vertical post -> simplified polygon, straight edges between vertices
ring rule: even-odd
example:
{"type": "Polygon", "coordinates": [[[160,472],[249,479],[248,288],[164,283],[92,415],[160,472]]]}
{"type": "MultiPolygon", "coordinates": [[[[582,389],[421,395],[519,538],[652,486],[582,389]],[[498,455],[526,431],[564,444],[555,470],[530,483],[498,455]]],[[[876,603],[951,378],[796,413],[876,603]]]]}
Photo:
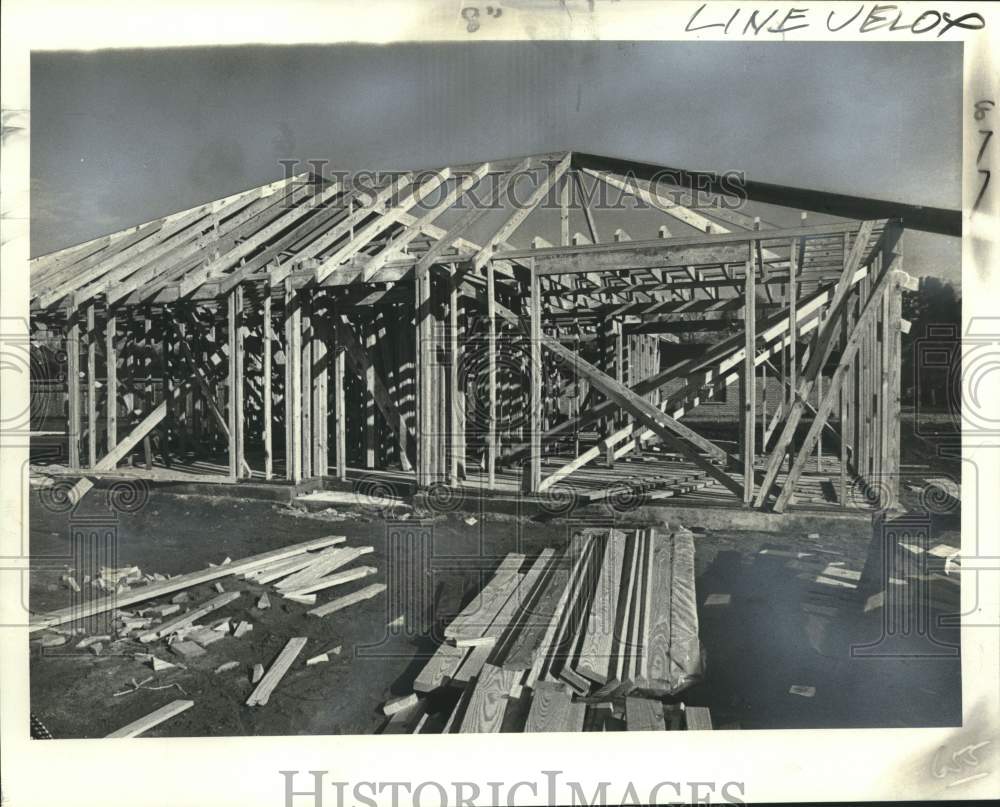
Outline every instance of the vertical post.
{"type": "Polygon", "coordinates": [[[173,331],[168,319],[171,316],[165,306],[161,312],[161,376],[162,394],[166,409],[166,416],[161,427],[162,441],[162,453],[164,464],[167,468],[171,468],[171,441],[175,431],[176,407],[175,397],[176,393],[172,375],[172,337],[173,331]]]}
{"type": "Polygon", "coordinates": [[[300,449],[301,457],[301,472],[304,479],[311,478],[313,474],[312,466],[313,446],[312,406],[313,390],[312,332],[312,298],[308,292],[302,291],[300,295],[300,334],[301,404],[302,416],[300,449]]]}
{"type": "Polygon", "coordinates": [[[312,429],[313,433],[312,452],[312,470],[314,476],[326,476],[328,468],[327,431],[328,407],[328,367],[326,333],[326,322],[320,314],[321,306],[318,298],[314,296],[311,320],[313,377],[312,378],[312,429]]]}
{"type": "MultiPolygon", "coordinates": [[[[145,356],[141,364],[144,375],[143,383],[142,412],[149,412],[153,407],[153,396],[150,388],[151,384],[152,366],[151,350],[152,340],[152,322],[148,308],[144,315],[143,345],[145,356]]],[[[153,460],[151,437],[148,433],[143,440],[146,470],[152,470],[153,460]]]]}
{"type": "Polygon", "coordinates": [[[487,325],[488,377],[488,401],[486,447],[487,457],[487,485],[489,489],[495,488],[495,472],[498,449],[497,440],[497,380],[496,343],[497,335],[495,297],[495,272],[492,258],[487,263],[487,325]]]}
{"type": "Polygon", "coordinates": [[[431,461],[432,439],[430,428],[431,416],[430,383],[430,374],[428,364],[431,335],[431,301],[429,268],[418,265],[415,270],[414,285],[415,289],[414,312],[415,321],[416,353],[415,380],[416,392],[417,466],[416,482],[418,487],[425,488],[431,484],[432,465],[431,461]]]}
{"type": "Polygon", "coordinates": [[[571,176],[568,171],[562,178],[559,198],[560,212],[560,222],[561,246],[568,246],[570,242],[569,211],[569,201],[571,176]]]}
{"type": "MultiPolygon", "coordinates": [[[[848,443],[850,412],[850,394],[853,370],[853,361],[844,369],[839,391],[839,414],[840,458],[839,485],[839,501],[842,508],[847,508],[847,481],[848,443]]],[[[852,307],[852,292],[848,292],[844,304],[841,319],[841,363],[844,362],[843,353],[850,330],[850,311],[852,307]]]]}
{"type": "Polygon", "coordinates": [[[756,419],[756,402],[755,379],[756,374],[755,357],[756,336],[755,307],[756,295],[755,291],[756,259],[760,242],[751,242],[751,252],[746,264],[744,312],[745,334],[745,351],[743,376],[745,380],[743,404],[744,431],[743,435],[744,493],[744,504],[749,506],[754,496],[755,423],[756,419]]]}
{"type": "Polygon", "coordinates": [[[530,330],[529,328],[530,372],[531,387],[530,392],[530,455],[526,491],[532,493],[537,492],[541,483],[542,437],[542,387],[544,380],[542,369],[541,344],[541,303],[539,279],[534,261],[531,260],[529,268],[530,273],[529,304],[530,330]]]}
{"type": "MultiPolygon", "coordinates": [[[[786,410],[790,412],[794,404],[797,393],[797,372],[798,368],[797,345],[798,327],[797,316],[799,240],[793,238],[790,245],[788,294],[789,302],[789,314],[788,393],[786,410]]],[[[794,459],[794,439],[789,445],[788,461],[789,459],[789,470],[794,459]]]]}
{"type": "Polygon", "coordinates": [[[242,286],[237,285],[228,295],[228,311],[229,371],[228,385],[229,473],[230,480],[234,482],[241,478],[244,455],[243,448],[243,354],[244,349],[241,326],[241,319],[243,300],[242,286]]]}
{"type": "Polygon", "coordinates": [[[452,265],[449,280],[448,327],[448,387],[447,391],[448,423],[447,431],[448,441],[448,472],[449,484],[457,486],[459,482],[459,470],[460,458],[459,453],[460,439],[459,430],[460,414],[458,410],[459,388],[458,290],[456,268],[452,265]]]}
{"type": "Polygon", "coordinates": [[[347,477],[346,452],[346,421],[344,384],[346,371],[346,352],[339,335],[340,325],[340,316],[338,311],[334,310],[332,320],[334,324],[333,332],[334,368],[334,401],[335,455],[335,467],[337,478],[341,481],[346,481],[347,477]]]}
{"type": "MultiPolygon", "coordinates": [[[[889,288],[890,306],[888,327],[890,336],[889,359],[889,377],[887,401],[888,414],[888,437],[889,445],[887,453],[889,468],[888,490],[889,500],[886,504],[886,508],[898,506],[899,496],[901,412],[900,408],[901,358],[901,339],[902,289],[899,283],[895,283],[889,288]]],[[[901,264],[901,242],[897,261],[901,264]]]]}
{"type": "MultiPolygon", "coordinates": [[[[824,436],[821,429],[816,442],[816,454],[817,472],[822,474],[823,470],[822,441],[824,436]]],[[[816,395],[817,407],[823,396],[823,375],[821,366],[817,374],[816,383],[816,395]]]]}
{"type": "Polygon", "coordinates": [[[105,331],[106,380],[106,415],[107,449],[109,453],[117,446],[117,405],[118,391],[116,333],[116,315],[109,310],[106,322],[105,331]]]}
{"type": "Polygon", "coordinates": [[[91,299],[86,310],[87,350],[87,391],[88,467],[93,468],[97,460],[97,394],[96,371],[96,341],[97,337],[95,319],[95,305],[91,299]]]}
{"type": "Polygon", "coordinates": [[[365,420],[364,427],[365,467],[373,470],[376,466],[376,420],[374,349],[376,341],[373,331],[373,324],[365,317],[359,321],[359,331],[369,358],[364,378],[365,390],[365,420]]]}
{"type": "Polygon", "coordinates": [[[67,362],[68,454],[68,464],[71,469],[76,469],[80,467],[80,393],[79,314],[78,310],[74,306],[69,313],[69,318],[66,341],[67,362]]]}
{"type": "Polygon", "coordinates": [[[263,409],[263,442],[265,473],[265,479],[270,481],[273,477],[272,392],[272,342],[273,338],[272,301],[270,284],[266,283],[264,289],[262,335],[262,387],[263,409]]]}
{"type": "Polygon", "coordinates": [[[296,484],[302,480],[301,452],[301,374],[300,370],[301,356],[301,314],[298,301],[290,278],[286,278],[284,299],[285,317],[285,397],[286,419],[286,478],[296,484]]]}
{"type": "Polygon", "coordinates": [[[766,453],[767,414],[768,406],[768,395],[767,364],[761,364],[761,382],[762,394],[760,419],[762,440],[761,449],[761,453],[766,453]]]}

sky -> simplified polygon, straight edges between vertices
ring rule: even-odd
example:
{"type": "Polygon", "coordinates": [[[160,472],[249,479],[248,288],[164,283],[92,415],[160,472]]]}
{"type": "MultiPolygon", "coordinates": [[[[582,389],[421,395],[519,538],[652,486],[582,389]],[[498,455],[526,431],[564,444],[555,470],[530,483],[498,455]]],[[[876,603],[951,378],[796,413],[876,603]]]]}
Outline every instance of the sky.
{"type": "MultiPolygon", "coordinates": [[[[871,43],[477,42],[449,44],[294,46],[34,53],[31,76],[31,255],[38,255],[282,177],[282,159],[324,159],[340,170],[419,168],[573,149],[691,169],[744,172],[748,179],[947,208],[961,207],[961,50],[960,43],[871,43]]],[[[960,281],[960,239],[909,232],[905,259],[907,272],[960,281]]],[[[654,229],[631,237],[654,237],[654,229]]]]}

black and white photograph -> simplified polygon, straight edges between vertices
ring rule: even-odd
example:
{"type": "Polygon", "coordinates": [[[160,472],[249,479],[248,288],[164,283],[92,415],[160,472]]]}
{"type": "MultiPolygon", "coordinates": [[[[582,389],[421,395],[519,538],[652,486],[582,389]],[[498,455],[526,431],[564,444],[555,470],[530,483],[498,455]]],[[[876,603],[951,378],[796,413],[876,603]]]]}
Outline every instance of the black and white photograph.
{"type": "MultiPolygon", "coordinates": [[[[1000,796],[996,505],[998,357],[995,154],[997,5],[760,4],[457,0],[349,11],[349,3],[292,3],[279,26],[236,3],[118,8],[65,10],[43,47],[19,47],[17,91],[4,84],[3,467],[5,493],[3,641],[7,681],[3,722],[21,757],[78,753],[78,803],[231,803],[196,786],[248,766],[241,804],[615,804],[898,798],[965,799],[1000,796]],[[115,786],[118,748],[157,770],[142,792],[115,786]],[[730,763],[745,748],[766,755],[768,774],[730,763]],[[676,752],[700,760],[681,771],[650,762],[676,752]],[[293,757],[289,737],[315,750],[293,757]],[[183,20],[206,20],[192,40],[183,20]],[[581,769],[549,763],[549,749],[581,769]]],[[[64,803],[40,787],[41,767],[10,804],[64,803]]],[[[45,15],[11,2],[4,19],[44,26],[45,15]]]]}

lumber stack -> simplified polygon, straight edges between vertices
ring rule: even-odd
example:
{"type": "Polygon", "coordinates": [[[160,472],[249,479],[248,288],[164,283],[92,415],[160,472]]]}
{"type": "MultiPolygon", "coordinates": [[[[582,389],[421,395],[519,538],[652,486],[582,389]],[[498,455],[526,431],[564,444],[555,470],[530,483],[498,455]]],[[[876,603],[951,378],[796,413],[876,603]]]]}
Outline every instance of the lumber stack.
{"type": "MultiPolygon", "coordinates": [[[[445,639],[414,681],[414,693],[425,695],[442,689],[459,688],[461,692],[443,730],[460,732],[604,730],[684,728],[684,706],[665,703],[701,677],[701,658],[695,597],[693,535],[685,530],[669,533],[653,529],[630,531],[589,529],[576,534],[565,551],[544,550],[530,563],[514,552],[504,559],[493,578],[444,631],[445,639]]],[[[423,732],[431,722],[413,717],[426,711],[421,699],[404,715],[394,714],[386,731],[419,724],[423,732]]],[[[711,726],[698,712],[697,727],[711,726]]]]}

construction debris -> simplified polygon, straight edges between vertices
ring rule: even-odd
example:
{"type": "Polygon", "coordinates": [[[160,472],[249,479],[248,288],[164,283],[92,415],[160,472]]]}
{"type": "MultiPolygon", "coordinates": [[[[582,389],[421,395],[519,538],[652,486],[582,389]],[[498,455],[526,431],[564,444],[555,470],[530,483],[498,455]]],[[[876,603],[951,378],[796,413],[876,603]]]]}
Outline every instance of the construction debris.
{"type": "Polygon", "coordinates": [[[311,666],[317,664],[324,663],[329,661],[329,655],[326,653],[321,653],[306,660],[306,665],[311,666]]]}
{"type": "Polygon", "coordinates": [[[816,689],[812,686],[792,685],[789,690],[789,694],[810,698],[814,697],[816,693],[816,689]]]}
{"type": "Polygon", "coordinates": [[[390,716],[401,710],[409,708],[417,704],[418,696],[412,693],[409,695],[394,699],[387,702],[382,706],[383,715],[390,716]]]}
{"type": "Polygon", "coordinates": [[[222,664],[217,667],[213,673],[218,674],[231,670],[235,669],[240,666],[238,661],[232,660],[234,661],[229,661],[222,664]]]}
{"type": "Polygon", "coordinates": [[[251,683],[256,684],[263,678],[264,674],[264,668],[262,664],[257,663],[253,665],[251,673],[251,683]]]}
{"type": "Polygon", "coordinates": [[[245,621],[239,621],[233,631],[233,636],[236,638],[240,638],[247,633],[253,630],[253,624],[245,621]]]}
{"type": "Polygon", "coordinates": [[[261,595],[256,604],[256,607],[260,610],[265,610],[270,607],[270,601],[268,596],[266,592],[261,595]]]}
{"type": "Polygon", "coordinates": [[[181,656],[189,658],[204,655],[206,651],[199,645],[193,642],[185,641],[175,641],[170,646],[170,650],[174,653],[181,656]]]}

